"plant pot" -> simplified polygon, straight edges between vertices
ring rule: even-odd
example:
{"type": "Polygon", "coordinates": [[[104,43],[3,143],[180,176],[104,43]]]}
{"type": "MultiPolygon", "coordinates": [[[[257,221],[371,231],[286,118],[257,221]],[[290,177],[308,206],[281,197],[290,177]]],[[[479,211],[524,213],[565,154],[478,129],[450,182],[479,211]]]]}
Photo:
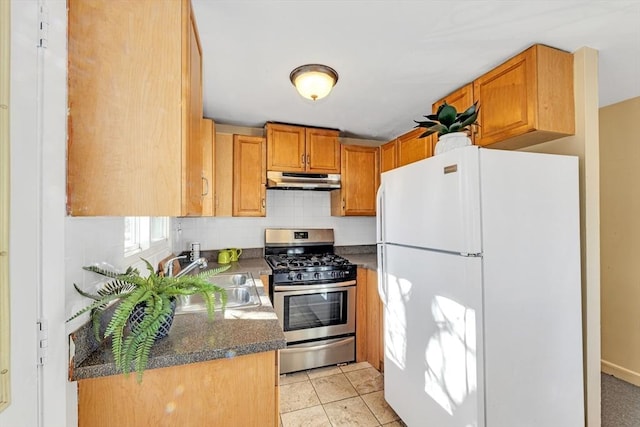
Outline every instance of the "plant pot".
{"type": "Polygon", "coordinates": [[[471,140],[465,132],[454,132],[439,136],[438,141],[435,146],[434,154],[437,155],[450,150],[471,145],[472,145],[471,140]]]}
{"type": "MultiPolygon", "coordinates": [[[[156,341],[167,336],[171,327],[174,317],[176,309],[177,303],[177,299],[172,297],[171,302],[171,315],[164,320],[161,324],[155,338],[156,341]]],[[[141,323],[145,315],[145,304],[137,304],[134,308],[129,319],[129,324],[132,329],[141,323]]]]}

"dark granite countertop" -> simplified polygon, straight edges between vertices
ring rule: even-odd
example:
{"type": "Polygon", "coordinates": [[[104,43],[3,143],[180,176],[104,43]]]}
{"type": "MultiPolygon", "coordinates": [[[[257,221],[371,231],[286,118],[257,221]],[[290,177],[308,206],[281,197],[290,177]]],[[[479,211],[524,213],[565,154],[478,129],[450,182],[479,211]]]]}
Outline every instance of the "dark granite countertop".
{"type": "Polygon", "coordinates": [[[377,270],[377,258],[376,245],[356,245],[354,246],[336,246],[335,249],[336,254],[343,256],[351,262],[361,267],[374,270],[377,270]]]}
{"type": "MultiPolygon", "coordinates": [[[[230,262],[231,266],[229,270],[225,271],[225,274],[240,272],[248,272],[252,274],[255,279],[259,279],[261,275],[271,275],[271,270],[263,257],[257,258],[241,258],[236,262],[230,262]]],[[[216,268],[225,264],[219,264],[214,261],[209,261],[209,268],[216,268]]]]}
{"type": "Polygon", "coordinates": [[[372,254],[362,254],[344,255],[351,263],[356,264],[360,267],[373,270],[377,270],[377,257],[376,252],[372,254]]]}
{"type": "MultiPolygon", "coordinates": [[[[262,304],[261,306],[230,309],[216,313],[214,320],[209,320],[206,312],[188,313],[180,313],[175,316],[169,335],[156,343],[152,349],[147,369],[167,367],[280,349],[286,347],[286,341],[281,327],[268,297],[264,294],[264,290],[257,274],[252,273],[255,279],[262,304]]],[[[84,350],[80,349],[90,337],[90,332],[77,330],[71,337],[74,342],[76,357],[72,360],[69,372],[69,379],[73,381],[97,377],[120,374],[115,367],[110,349],[103,345],[81,357],[84,350]],[[82,360],[76,364],[75,359],[82,360]]],[[[254,267],[253,263],[247,259],[232,266],[231,272],[247,271],[249,266],[254,267]]],[[[256,268],[261,271],[262,266],[256,261],[256,268]]]]}
{"type": "MultiPolygon", "coordinates": [[[[169,335],[156,343],[152,349],[147,369],[160,368],[199,362],[285,348],[286,342],[282,329],[269,299],[266,295],[259,279],[261,275],[270,275],[271,271],[261,254],[256,253],[254,257],[242,257],[236,262],[231,262],[231,268],[224,273],[250,272],[256,281],[262,304],[257,307],[247,307],[239,309],[227,309],[224,313],[216,312],[215,320],[209,320],[206,313],[180,313],[175,316],[169,335]]],[[[71,361],[68,378],[72,381],[119,374],[115,367],[110,349],[104,345],[97,347],[91,335],[90,326],[86,326],[71,334],[76,357],[71,361]],[[93,341],[93,346],[87,345],[87,341],[93,341]]],[[[377,257],[374,245],[336,247],[336,252],[360,267],[377,270],[377,257]]],[[[217,253],[213,252],[206,257],[210,260],[209,268],[214,268],[220,265],[215,262],[217,253]]]]}

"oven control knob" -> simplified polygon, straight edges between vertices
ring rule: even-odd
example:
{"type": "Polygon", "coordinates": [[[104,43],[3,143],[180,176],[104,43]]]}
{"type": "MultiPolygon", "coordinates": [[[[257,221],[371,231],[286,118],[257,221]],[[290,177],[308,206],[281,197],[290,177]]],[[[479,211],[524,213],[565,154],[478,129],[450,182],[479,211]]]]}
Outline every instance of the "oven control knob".
{"type": "Polygon", "coordinates": [[[298,273],[296,277],[298,281],[299,280],[302,280],[302,273],[298,273]]]}
{"type": "Polygon", "coordinates": [[[319,272],[315,272],[313,276],[315,280],[319,279],[320,275],[319,272]]]}
{"type": "Polygon", "coordinates": [[[290,272],[288,275],[288,280],[293,281],[295,278],[295,274],[294,272],[290,272]]]}

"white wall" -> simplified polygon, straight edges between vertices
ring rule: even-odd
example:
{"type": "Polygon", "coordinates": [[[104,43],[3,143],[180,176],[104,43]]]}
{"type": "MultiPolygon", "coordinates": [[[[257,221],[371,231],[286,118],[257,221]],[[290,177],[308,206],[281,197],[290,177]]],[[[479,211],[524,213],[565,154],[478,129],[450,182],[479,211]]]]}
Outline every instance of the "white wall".
{"type": "Polygon", "coordinates": [[[634,384],[640,386],[640,315],[637,305],[640,300],[640,289],[638,282],[640,267],[636,259],[640,246],[640,188],[637,184],[640,179],[640,149],[639,140],[635,126],[628,126],[640,118],[640,96],[599,109],[600,141],[603,148],[600,155],[601,211],[601,290],[602,370],[634,384]]]}
{"type": "Polygon", "coordinates": [[[176,218],[173,222],[173,252],[180,252],[189,248],[189,244],[194,241],[200,242],[203,250],[229,247],[252,248],[264,247],[264,228],[290,228],[294,227],[317,228],[333,228],[335,232],[335,246],[375,244],[375,217],[334,217],[330,215],[330,193],[325,191],[281,190],[267,190],[267,216],[263,218],[176,218]]]}

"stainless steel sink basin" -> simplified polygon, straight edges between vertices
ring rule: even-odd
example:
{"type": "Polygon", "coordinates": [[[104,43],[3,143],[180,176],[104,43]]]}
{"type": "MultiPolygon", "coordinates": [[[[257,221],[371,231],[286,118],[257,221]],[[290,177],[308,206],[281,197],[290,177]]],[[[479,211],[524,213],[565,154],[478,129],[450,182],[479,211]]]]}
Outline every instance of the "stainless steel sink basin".
{"type": "MultiPolygon", "coordinates": [[[[227,291],[227,298],[226,309],[234,309],[260,306],[261,302],[253,277],[250,273],[235,273],[233,274],[222,274],[211,277],[210,281],[223,288],[227,291]]],[[[176,310],[176,314],[194,312],[207,311],[206,304],[201,295],[192,295],[188,296],[180,296],[176,310]]],[[[215,303],[215,310],[218,311],[222,309],[222,304],[219,295],[214,295],[215,303]]]]}

